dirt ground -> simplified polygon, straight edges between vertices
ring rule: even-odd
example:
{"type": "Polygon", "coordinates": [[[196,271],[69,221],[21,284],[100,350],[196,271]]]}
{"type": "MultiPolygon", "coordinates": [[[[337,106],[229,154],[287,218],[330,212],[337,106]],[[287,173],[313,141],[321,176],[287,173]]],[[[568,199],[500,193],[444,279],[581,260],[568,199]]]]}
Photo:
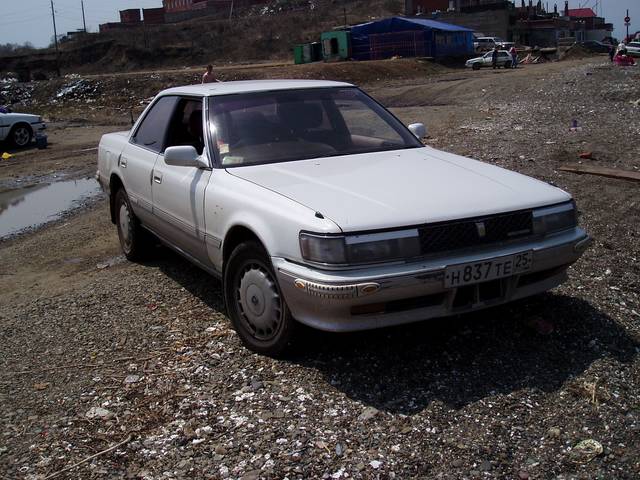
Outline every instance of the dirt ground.
{"type": "MultiPolygon", "coordinates": [[[[249,354],[229,327],[218,282],[162,247],[147,264],[131,264],[122,258],[105,200],[34,233],[0,243],[0,462],[1,479],[43,479],[62,471],[56,478],[404,478],[631,479],[640,477],[640,191],[637,183],[560,172],[558,166],[580,162],[637,171],[640,167],[639,70],[615,69],[599,58],[530,66],[514,71],[439,71],[373,76],[363,86],[405,122],[425,121],[430,145],[525,173],[572,192],[581,211],[581,224],[595,237],[595,244],[570,271],[570,280],[560,288],[530,300],[476,314],[372,332],[349,334],[308,333],[303,351],[284,361],[249,354]],[[579,160],[579,153],[592,152],[593,160],[579,160]],[[569,131],[574,119],[582,130],[569,131]]],[[[122,129],[127,121],[78,117],[80,101],[55,106],[58,117],[50,127],[51,149],[23,151],[0,165],[0,190],[51,179],[52,175],[83,176],[95,171],[95,149],[101,133],[122,129]]]]}

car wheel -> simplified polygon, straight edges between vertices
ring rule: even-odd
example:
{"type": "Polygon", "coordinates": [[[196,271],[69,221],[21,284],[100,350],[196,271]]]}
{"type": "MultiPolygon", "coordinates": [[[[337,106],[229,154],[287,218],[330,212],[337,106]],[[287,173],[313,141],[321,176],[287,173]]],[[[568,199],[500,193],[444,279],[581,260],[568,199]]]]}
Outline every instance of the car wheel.
{"type": "Polygon", "coordinates": [[[18,124],[13,127],[10,134],[10,138],[15,146],[20,148],[28,146],[32,139],[33,133],[31,127],[25,124],[18,124]]]}
{"type": "Polygon", "coordinates": [[[478,63],[474,63],[472,66],[472,69],[475,70],[479,70],[481,68],[479,64],[478,63]]]}
{"type": "Polygon", "coordinates": [[[245,346],[255,352],[270,356],[280,356],[290,347],[296,325],[278,285],[271,263],[264,248],[255,241],[240,243],[233,251],[226,265],[223,279],[226,308],[234,328],[245,346]]]}
{"type": "Polygon", "coordinates": [[[127,259],[131,261],[138,261],[144,258],[149,246],[149,238],[147,233],[141,226],[139,221],[133,212],[126,191],[121,188],[116,192],[115,206],[117,230],[121,248],[127,259]]]}

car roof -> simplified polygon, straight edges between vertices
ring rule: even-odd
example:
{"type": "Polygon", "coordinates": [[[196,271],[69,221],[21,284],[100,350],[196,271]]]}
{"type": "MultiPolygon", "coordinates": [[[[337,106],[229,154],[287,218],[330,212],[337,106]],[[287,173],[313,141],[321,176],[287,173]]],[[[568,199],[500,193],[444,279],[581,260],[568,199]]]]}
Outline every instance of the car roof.
{"type": "Polygon", "coordinates": [[[170,88],[161,92],[160,95],[185,95],[212,96],[236,94],[241,93],[280,90],[305,89],[316,88],[354,87],[354,85],[348,83],[342,82],[318,80],[253,80],[249,81],[241,81],[219,82],[170,88]]]}

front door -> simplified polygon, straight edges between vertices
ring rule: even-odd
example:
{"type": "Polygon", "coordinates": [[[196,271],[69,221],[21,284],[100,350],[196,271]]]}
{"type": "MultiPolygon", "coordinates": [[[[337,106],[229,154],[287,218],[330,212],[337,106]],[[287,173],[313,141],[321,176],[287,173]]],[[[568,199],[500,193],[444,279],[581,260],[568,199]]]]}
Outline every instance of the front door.
{"type": "MultiPolygon", "coordinates": [[[[174,166],[165,164],[163,151],[159,155],[153,171],[153,212],[161,224],[158,233],[175,246],[206,265],[210,265],[204,241],[204,196],[211,174],[211,170],[194,167],[174,166]]],[[[200,155],[208,155],[204,148],[203,123],[203,98],[181,98],[173,115],[165,147],[189,145],[194,146],[200,155]]]]}

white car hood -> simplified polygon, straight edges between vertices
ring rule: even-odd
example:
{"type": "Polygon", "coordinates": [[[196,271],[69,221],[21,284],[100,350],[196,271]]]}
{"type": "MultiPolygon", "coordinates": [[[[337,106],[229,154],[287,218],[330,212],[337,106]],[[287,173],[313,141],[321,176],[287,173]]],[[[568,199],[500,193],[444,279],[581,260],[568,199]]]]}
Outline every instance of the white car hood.
{"type": "Polygon", "coordinates": [[[421,224],[520,210],[563,202],[571,199],[569,194],[548,184],[508,170],[428,147],[395,151],[381,152],[231,168],[229,173],[279,193],[322,214],[333,221],[344,231],[360,231],[421,224]]]}

